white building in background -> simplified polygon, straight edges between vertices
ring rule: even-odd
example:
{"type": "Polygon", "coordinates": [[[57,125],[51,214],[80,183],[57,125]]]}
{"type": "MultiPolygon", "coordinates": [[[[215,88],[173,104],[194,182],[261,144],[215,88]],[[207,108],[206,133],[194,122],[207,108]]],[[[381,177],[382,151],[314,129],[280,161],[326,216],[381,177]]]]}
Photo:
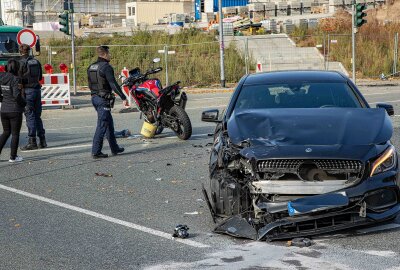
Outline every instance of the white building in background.
{"type": "MultiPolygon", "coordinates": [[[[31,25],[35,22],[45,22],[58,21],[58,14],[63,12],[63,6],[64,0],[0,0],[1,17],[6,24],[11,25],[27,26],[31,25]]],[[[74,4],[74,10],[78,18],[80,14],[97,14],[105,24],[121,24],[122,20],[126,16],[125,12],[127,0],[73,0],[74,4]]]]}
{"type": "Polygon", "coordinates": [[[190,15],[194,13],[194,0],[162,0],[158,1],[152,0],[138,0],[134,1],[130,0],[126,5],[126,14],[127,24],[131,24],[137,26],[141,24],[151,25],[159,23],[161,19],[172,14],[186,15],[190,15]]]}

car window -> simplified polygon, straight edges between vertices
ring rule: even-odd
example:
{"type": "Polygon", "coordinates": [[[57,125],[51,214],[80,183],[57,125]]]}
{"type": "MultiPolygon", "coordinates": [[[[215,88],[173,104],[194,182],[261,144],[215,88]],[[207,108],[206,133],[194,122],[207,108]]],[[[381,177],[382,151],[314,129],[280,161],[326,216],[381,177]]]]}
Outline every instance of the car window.
{"type": "Polygon", "coordinates": [[[356,108],[361,106],[361,105],[351,88],[345,83],[302,83],[300,84],[281,84],[259,85],[244,85],[239,95],[235,105],[235,109],[278,108],[313,108],[336,107],[356,108]]]}
{"type": "Polygon", "coordinates": [[[0,53],[18,53],[18,44],[16,40],[17,40],[17,33],[0,33],[0,53]]]}

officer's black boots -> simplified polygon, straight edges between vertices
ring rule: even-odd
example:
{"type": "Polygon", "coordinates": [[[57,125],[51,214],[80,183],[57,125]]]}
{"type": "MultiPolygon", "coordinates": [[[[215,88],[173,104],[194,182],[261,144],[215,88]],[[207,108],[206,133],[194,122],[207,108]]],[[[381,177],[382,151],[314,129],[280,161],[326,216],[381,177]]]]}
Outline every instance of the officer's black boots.
{"type": "Polygon", "coordinates": [[[36,141],[36,137],[29,137],[28,142],[29,143],[25,146],[20,148],[22,149],[21,150],[27,151],[30,150],[34,150],[38,149],[38,146],[36,141]]]}
{"type": "Polygon", "coordinates": [[[94,154],[92,155],[93,159],[107,158],[108,156],[108,154],[105,154],[101,152],[98,154],[94,154]]]}
{"type": "Polygon", "coordinates": [[[125,149],[122,147],[121,147],[116,151],[118,152],[113,152],[112,155],[115,156],[118,154],[123,153],[125,149]]]}
{"type": "Polygon", "coordinates": [[[39,137],[40,143],[39,144],[39,148],[47,148],[47,145],[45,137],[43,136],[44,137],[39,137]]]}

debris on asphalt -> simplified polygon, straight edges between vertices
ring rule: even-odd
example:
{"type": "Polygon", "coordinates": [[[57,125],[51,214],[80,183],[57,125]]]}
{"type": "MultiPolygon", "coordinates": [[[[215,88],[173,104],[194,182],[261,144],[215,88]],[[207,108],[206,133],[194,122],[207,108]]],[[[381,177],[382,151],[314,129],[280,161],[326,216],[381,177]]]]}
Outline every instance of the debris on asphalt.
{"type": "Polygon", "coordinates": [[[204,200],[202,199],[198,199],[195,201],[200,202],[204,202],[204,200]]]}
{"type": "Polygon", "coordinates": [[[113,175],[112,174],[100,173],[95,173],[96,176],[109,177],[113,177],[113,175]]]}
{"type": "Polygon", "coordinates": [[[128,139],[138,139],[143,137],[143,136],[139,134],[134,134],[136,135],[132,135],[128,137],[126,138],[128,139]]]}
{"type": "Polygon", "coordinates": [[[156,178],[156,181],[162,181],[164,179],[160,178],[156,178]]]}
{"type": "Polygon", "coordinates": [[[176,184],[181,183],[184,181],[176,180],[172,180],[171,183],[176,184]]]}
{"type": "Polygon", "coordinates": [[[198,148],[203,148],[203,145],[199,144],[198,145],[194,144],[192,144],[193,147],[198,148]]]}
{"type": "Polygon", "coordinates": [[[186,225],[177,225],[174,230],[174,233],[172,235],[173,237],[184,238],[182,239],[189,237],[189,232],[188,234],[189,227],[186,225]]]}
{"type": "Polygon", "coordinates": [[[312,242],[309,238],[295,238],[287,242],[287,244],[290,248],[290,246],[303,247],[307,247],[311,246],[312,242]]]}
{"type": "Polygon", "coordinates": [[[172,164],[171,163],[167,163],[166,166],[171,166],[172,164]]]}
{"type": "Polygon", "coordinates": [[[195,212],[185,212],[184,215],[197,215],[200,213],[197,211],[193,211],[195,212]]]}

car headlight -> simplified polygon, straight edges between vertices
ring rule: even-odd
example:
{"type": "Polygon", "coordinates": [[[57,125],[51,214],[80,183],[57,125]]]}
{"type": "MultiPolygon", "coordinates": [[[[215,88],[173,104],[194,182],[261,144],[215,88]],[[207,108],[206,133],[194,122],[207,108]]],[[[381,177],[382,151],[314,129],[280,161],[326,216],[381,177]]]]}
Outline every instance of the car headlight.
{"type": "Polygon", "coordinates": [[[396,154],[395,147],[391,146],[377,159],[373,162],[370,177],[377,174],[387,171],[391,169],[395,166],[396,162],[396,154]]]}

